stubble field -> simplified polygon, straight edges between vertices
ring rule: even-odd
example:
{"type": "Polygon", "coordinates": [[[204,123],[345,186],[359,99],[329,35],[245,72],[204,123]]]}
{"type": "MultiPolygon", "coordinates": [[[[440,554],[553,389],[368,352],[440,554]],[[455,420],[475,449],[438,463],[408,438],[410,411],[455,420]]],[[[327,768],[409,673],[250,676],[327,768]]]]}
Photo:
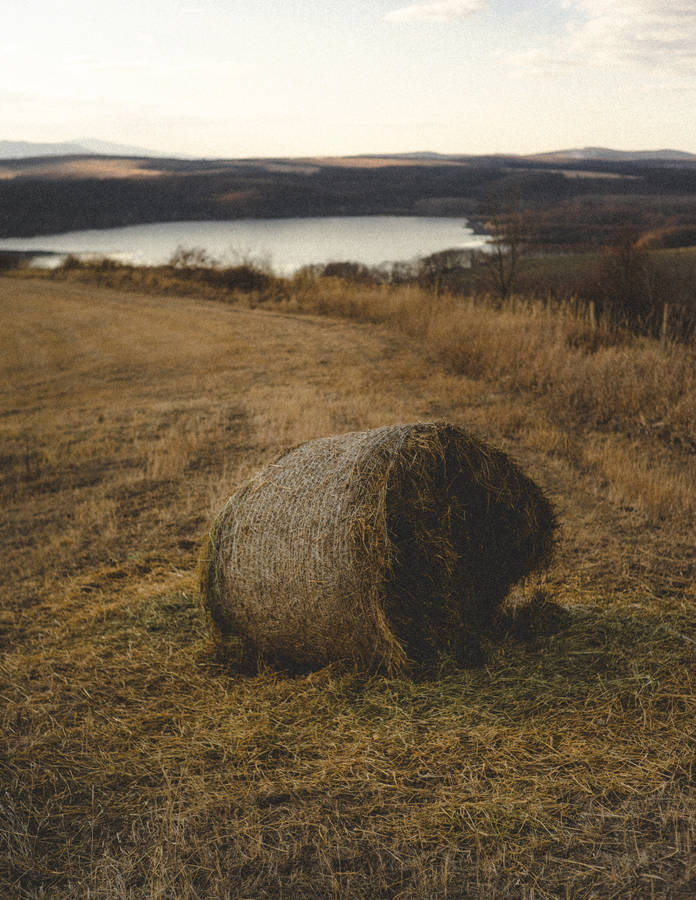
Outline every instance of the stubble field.
{"type": "Polygon", "coordinates": [[[524,362],[519,334],[525,314],[489,314],[501,358],[475,357],[443,331],[441,353],[421,341],[418,330],[314,315],[178,296],[157,296],[42,278],[0,278],[3,574],[0,613],[0,894],[19,897],[652,897],[689,897],[696,893],[695,745],[696,563],[688,417],[665,419],[681,442],[662,441],[647,425],[629,429],[630,409],[614,430],[590,417],[582,427],[566,429],[556,404],[506,370],[506,355],[524,362]],[[196,594],[195,563],[207,526],[235,485],[284,450],[312,437],[393,423],[437,419],[465,425],[509,452],[549,492],[562,529],[554,564],[543,582],[523,586],[516,603],[540,591],[559,608],[549,620],[520,619],[491,646],[487,666],[420,680],[364,677],[334,668],[300,676],[236,671],[212,643],[196,594]]]}

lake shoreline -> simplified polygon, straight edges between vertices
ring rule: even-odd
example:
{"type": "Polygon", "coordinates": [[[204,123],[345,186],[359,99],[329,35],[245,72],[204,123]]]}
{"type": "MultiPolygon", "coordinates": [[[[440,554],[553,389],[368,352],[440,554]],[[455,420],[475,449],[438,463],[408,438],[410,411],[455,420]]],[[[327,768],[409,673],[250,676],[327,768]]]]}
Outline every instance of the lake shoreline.
{"type": "Polygon", "coordinates": [[[0,239],[0,260],[14,258],[17,262],[43,268],[58,265],[69,255],[85,261],[106,258],[130,265],[151,266],[167,264],[180,249],[200,251],[209,266],[226,266],[252,261],[282,274],[289,274],[306,266],[348,261],[375,267],[412,262],[443,251],[472,252],[486,244],[486,233],[481,233],[480,224],[463,217],[415,216],[317,216],[311,217],[163,222],[112,229],[91,229],[25,238],[0,239]]]}

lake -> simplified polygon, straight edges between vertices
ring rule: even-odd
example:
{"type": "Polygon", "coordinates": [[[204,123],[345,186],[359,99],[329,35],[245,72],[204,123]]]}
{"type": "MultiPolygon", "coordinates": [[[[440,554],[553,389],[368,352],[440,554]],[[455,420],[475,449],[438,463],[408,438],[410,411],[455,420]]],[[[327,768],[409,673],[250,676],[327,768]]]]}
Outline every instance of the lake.
{"type": "Polygon", "coordinates": [[[47,252],[52,255],[36,258],[37,265],[56,265],[66,254],[106,257],[138,265],[157,265],[167,263],[178,248],[201,248],[223,264],[233,265],[243,260],[256,260],[269,263],[278,274],[289,274],[305,265],[339,261],[352,261],[374,266],[384,263],[407,261],[447,249],[473,249],[482,247],[488,241],[485,236],[475,234],[464,219],[423,217],[367,216],[362,217],[301,218],[162,223],[101,230],[78,231],[56,235],[0,240],[0,250],[47,252]]]}

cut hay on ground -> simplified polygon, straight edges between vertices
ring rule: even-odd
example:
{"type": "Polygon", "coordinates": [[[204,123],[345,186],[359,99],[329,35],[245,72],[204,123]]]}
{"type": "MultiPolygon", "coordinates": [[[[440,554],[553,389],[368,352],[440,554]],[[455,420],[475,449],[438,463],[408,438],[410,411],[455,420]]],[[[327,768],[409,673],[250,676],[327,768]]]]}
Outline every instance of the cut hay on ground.
{"type": "Polygon", "coordinates": [[[220,640],[238,639],[279,665],[314,668],[337,660],[350,660],[360,669],[402,670],[411,662],[430,664],[445,656],[464,664],[478,661],[480,635],[514,582],[548,563],[554,531],[553,511],[539,488],[501,452],[486,446],[459,427],[439,424],[408,424],[325,438],[299,446],[259,473],[230,498],[214,524],[201,567],[201,593],[220,640]]]}

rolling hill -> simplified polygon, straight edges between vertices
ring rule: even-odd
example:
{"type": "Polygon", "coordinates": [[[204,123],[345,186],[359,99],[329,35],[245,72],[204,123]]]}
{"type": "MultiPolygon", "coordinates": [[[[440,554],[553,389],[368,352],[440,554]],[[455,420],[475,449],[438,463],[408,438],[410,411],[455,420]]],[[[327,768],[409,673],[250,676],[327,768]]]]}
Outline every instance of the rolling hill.
{"type": "Polygon", "coordinates": [[[151,150],[92,139],[79,139],[68,142],[54,142],[46,143],[22,141],[0,140],[0,159],[18,159],[50,156],[91,155],[156,157],[161,154],[151,150]]]}

